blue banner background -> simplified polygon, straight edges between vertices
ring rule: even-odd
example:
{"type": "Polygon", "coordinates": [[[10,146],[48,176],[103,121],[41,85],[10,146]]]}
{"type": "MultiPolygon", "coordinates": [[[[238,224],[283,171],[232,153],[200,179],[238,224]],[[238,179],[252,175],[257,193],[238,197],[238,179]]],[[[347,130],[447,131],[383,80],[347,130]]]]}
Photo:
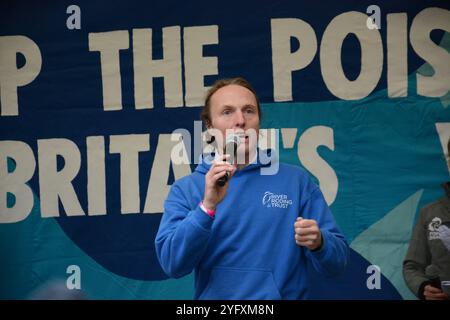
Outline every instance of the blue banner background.
{"type": "MultiPolygon", "coordinates": [[[[297,150],[298,139],[307,128],[324,125],[333,129],[335,150],[319,146],[318,153],[335,171],[339,181],[337,197],[331,208],[352,249],[351,263],[346,273],[337,279],[325,279],[311,271],[312,297],[332,299],[413,299],[401,278],[401,264],[415,219],[420,208],[443,194],[438,185],[449,178],[435,123],[450,122],[449,94],[441,98],[429,98],[416,95],[415,71],[429,72],[426,64],[408,44],[408,97],[388,99],[386,61],[386,13],[407,12],[409,30],[413,18],[423,9],[435,6],[449,10],[450,3],[443,1],[391,1],[380,4],[384,62],[380,80],[372,93],[365,99],[350,101],[339,100],[328,90],[321,75],[319,52],[305,69],[292,73],[293,101],[276,103],[273,94],[272,56],[270,20],[276,18],[299,18],[311,24],[319,43],[329,22],[339,14],[350,11],[365,12],[371,1],[323,1],[319,3],[308,1],[230,1],[226,3],[164,1],[151,3],[143,1],[87,1],[83,2],[65,1],[7,1],[0,3],[0,36],[23,35],[33,40],[42,52],[42,68],[36,79],[27,85],[18,88],[19,116],[0,116],[0,140],[18,140],[28,144],[38,160],[37,139],[65,138],[75,142],[81,153],[81,169],[72,182],[81,206],[87,210],[86,136],[104,136],[107,147],[110,135],[150,134],[150,150],[139,154],[139,179],[142,210],[159,135],[169,133],[180,127],[193,132],[193,122],[199,119],[200,107],[164,108],[164,84],[161,78],[154,79],[154,109],[135,110],[134,93],[132,28],[153,28],[153,59],[163,58],[162,27],[219,25],[219,44],[204,46],[203,56],[218,56],[218,75],[205,76],[205,85],[211,85],[216,79],[240,75],[248,79],[259,94],[263,110],[262,128],[296,128],[294,148],[279,148],[282,161],[300,165],[297,150]],[[103,111],[101,67],[99,53],[89,51],[88,33],[129,30],[130,48],[120,52],[120,60],[123,110],[108,112],[103,111]],[[382,270],[381,289],[369,290],[366,285],[368,265],[377,264],[382,270]],[[66,7],[76,3],[81,9],[81,30],[68,30],[66,7]]],[[[25,220],[10,224],[0,224],[0,299],[21,299],[50,279],[67,279],[66,266],[78,265],[82,271],[82,288],[91,299],[190,299],[193,295],[193,274],[179,280],[169,279],[162,271],[155,256],[154,239],[162,214],[120,214],[120,155],[105,153],[107,214],[102,216],[67,217],[60,202],[61,215],[57,218],[41,218],[37,168],[29,184],[34,193],[34,208],[25,220]]],[[[360,70],[360,45],[355,37],[349,36],[342,47],[342,64],[348,79],[356,78],[360,70]]],[[[449,51],[448,32],[432,31],[431,38],[449,51]]],[[[18,68],[24,64],[24,56],[17,55],[18,68]]],[[[9,172],[14,171],[14,161],[8,160],[9,172]]],[[[170,172],[168,184],[173,184],[174,175],[170,172]]],[[[13,206],[14,198],[8,195],[9,206],[13,206]]],[[[293,51],[300,45],[293,40],[293,51]]]]}

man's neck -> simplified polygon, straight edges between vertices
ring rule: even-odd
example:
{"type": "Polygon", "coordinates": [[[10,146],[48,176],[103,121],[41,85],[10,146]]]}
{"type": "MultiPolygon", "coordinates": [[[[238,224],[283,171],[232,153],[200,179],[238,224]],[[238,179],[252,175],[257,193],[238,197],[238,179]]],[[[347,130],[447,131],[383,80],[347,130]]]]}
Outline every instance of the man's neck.
{"type": "MultiPolygon", "coordinates": [[[[239,170],[243,169],[251,163],[255,162],[257,157],[257,152],[255,149],[253,152],[245,154],[245,158],[242,157],[242,155],[235,157],[238,158],[234,161],[237,161],[236,168],[239,170]],[[244,160],[243,162],[241,161],[244,160]]],[[[218,153],[221,157],[223,154],[222,152],[218,152],[218,153]]],[[[232,162],[229,163],[233,164],[232,162]]]]}

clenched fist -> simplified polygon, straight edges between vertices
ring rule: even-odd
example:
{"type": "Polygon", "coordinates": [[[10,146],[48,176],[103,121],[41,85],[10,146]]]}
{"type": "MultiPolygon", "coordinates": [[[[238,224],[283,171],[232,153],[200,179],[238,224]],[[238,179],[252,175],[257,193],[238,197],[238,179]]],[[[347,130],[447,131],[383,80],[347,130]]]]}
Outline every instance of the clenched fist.
{"type": "Polygon", "coordinates": [[[314,250],[318,248],[322,245],[322,236],[319,228],[315,220],[307,219],[303,219],[302,217],[298,217],[294,225],[295,233],[295,240],[298,246],[304,246],[311,250],[314,250]]]}

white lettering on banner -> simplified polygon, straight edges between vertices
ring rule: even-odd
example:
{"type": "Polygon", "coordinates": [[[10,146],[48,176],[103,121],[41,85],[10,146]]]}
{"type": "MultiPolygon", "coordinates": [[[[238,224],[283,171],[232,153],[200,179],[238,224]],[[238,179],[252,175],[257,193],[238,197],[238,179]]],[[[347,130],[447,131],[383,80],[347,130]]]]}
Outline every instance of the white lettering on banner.
{"type": "Polygon", "coordinates": [[[404,13],[399,13],[397,14],[387,14],[387,23],[389,27],[387,30],[387,45],[389,49],[387,52],[387,81],[388,97],[407,97],[408,78],[407,61],[407,15],[404,13]]]}
{"type": "MultiPolygon", "coordinates": [[[[152,28],[132,29],[134,89],[135,109],[151,109],[154,105],[153,79],[162,77],[164,81],[164,108],[201,106],[204,92],[209,88],[203,84],[205,75],[218,75],[218,56],[203,57],[203,47],[207,45],[218,45],[219,25],[183,27],[183,40],[180,26],[162,27],[163,59],[153,59],[152,28]],[[183,99],[183,62],[185,90],[183,99]],[[183,55],[181,46],[184,42],[183,55]]],[[[376,15],[368,17],[365,13],[353,11],[337,15],[327,26],[320,43],[320,69],[325,84],[332,94],[343,100],[365,99],[376,88],[381,75],[383,63],[383,47],[376,15]],[[343,43],[349,34],[354,34],[361,45],[361,71],[355,80],[347,79],[342,66],[341,51],[343,43]]],[[[293,101],[293,73],[307,68],[314,59],[318,49],[318,41],[313,27],[307,22],[294,18],[276,18],[270,19],[274,101],[293,101]],[[301,44],[297,50],[292,50],[291,43],[292,37],[301,44]]],[[[433,30],[450,31],[450,10],[434,7],[424,9],[413,18],[409,32],[410,43],[416,54],[432,67],[434,73],[428,76],[417,73],[417,94],[429,97],[442,97],[450,90],[450,54],[446,49],[434,43],[430,36],[433,30]]],[[[41,51],[35,42],[26,36],[0,36],[0,116],[18,116],[19,112],[17,88],[31,83],[41,71],[42,61],[41,51]],[[17,54],[25,58],[24,66],[17,68],[17,54]]],[[[120,51],[129,49],[129,30],[116,30],[88,34],[89,52],[100,52],[100,63],[104,111],[122,110],[122,99],[120,51]]],[[[393,13],[386,16],[387,87],[388,97],[403,97],[407,95],[408,46],[407,13],[393,13]]],[[[73,21],[70,26],[78,27],[78,21],[73,21]]]]}
{"type": "MultiPolygon", "coordinates": [[[[380,34],[377,28],[371,29],[367,28],[367,15],[354,11],[340,14],[331,21],[324,32],[320,46],[320,67],[324,82],[332,94],[343,100],[352,100],[365,98],[373,92],[380,78],[383,64],[383,47],[380,34]],[[341,53],[343,42],[349,34],[355,34],[361,46],[361,70],[357,79],[353,81],[347,79],[342,68],[341,53]]],[[[317,41],[314,31],[309,24],[299,19],[287,18],[271,19],[273,86],[274,101],[292,101],[292,73],[306,68],[312,61],[317,51],[317,41]],[[293,52],[290,42],[291,38],[297,39],[300,43],[300,48],[293,52]]],[[[431,30],[443,30],[450,33],[450,11],[442,8],[427,8],[418,13],[412,22],[409,34],[411,46],[420,57],[430,64],[434,71],[433,76],[425,76],[417,73],[417,94],[429,97],[442,97],[450,90],[450,55],[447,50],[434,43],[430,37],[431,30]]],[[[407,17],[406,13],[387,14],[387,69],[388,97],[402,97],[407,95],[407,17]]]]}
{"type": "Polygon", "coordinates": [[[272,41],[272,61],[273,73],[274,101],[289,101],[293,100],[292,95],[292,71],[301,70],[311,63],[317,50],[317,42],[315,33],[310,24],[298,19],[271,19],[272,41]],[[299,49],[295,52],[291,52],[290,42],[292,37],[297,39],[300,43],[299,49]]]}
{"type": "Polygon", "coordinates": [[[20,221],[26,218],[32,210],[34,200],[31,188],[26,184],[32,177],[34,173],[36,164],[32,149],[26,143],[19,141],[0,141],[0,223],[12,223],[20,221]],[[8,194],[14,197],[14,204],[8,208],[7,200],[8,194]],[[13,170],[8,170],[9,167],[13,170]]]}
{"type": "Polygon", "coordinates": [[[121,213],[125,214],[132,213],[140,213],[139,172],[139,161],[138,156],[139,152],[148,151],[150,147],[149,134],[132,134],[128,135],[115,135],[110,137],[110,153],[120,153],[120,179],[121,201],[121,213]]]}
{"type": "Polygon", "coordinates": [[[377,29],[370,30],[366,26],[367,15],[359,12],[348,12],[337,16],[330,23],[324,32],[320,48],[320,59],[322,76],[327,87],[333,95],[344,100],[355,100],[367,97],[375,88],[380,78],[383,64],[383,54],[381,36],[377,29]],[[355,80],[349,80],[345,74],[342,65],[341,51],[344,40],[349,34],[354,34],[360,43],[361,49],[361,68],[360,73],[355,80]]]}
{"type": "Polygon", "coordinates": [[[87,167],[88,175],[87,173],[88,204],[88,214],[93,216],[96,215],[106,215],[106,188],[105,165],[105,151],[104,136],[93,136],[91,137],[87,137],[86,141],[87,149],[87,167]]]}
{"type": "Polygon", "coordinates": [[[417,54],[431,65],[434,71],[433,76],[424,76],[418,73],[417,76],[417,94],[429,97],[440,97],[446,94],[450,89],[450,54],[446,49],[441,47],[433,42],[430,37],[431,31],[438,29],[444,30],[450,33],[450,11],[438,8],[428,8],[418,13],[412,22],[410,34],[410,38],[411,44],[417,54]]]}
{"type": "Polygon", "coordinates": [[[89,51],[99,51],[100,53],[101,76],[102,80],[103,102],[103,111],[122,110],[122,96],[120,63],[120,50],[129,49],[129,38],[128,31],[124,30],[120,30],[116,31],[97,33],[89,33],[88,37],[89,47],[89,51]]]}
{"type": "Polygon", "coordinates": [[[328,205],[332,204],[336,198],[338,190],[338,179],[334,170],[320,156],[317,151],[318,147],[323,145],[334,151],[334,137],[332,128],[323,126],[315,126],[306,130],[301,136],[299,140],[297,149],[298,157],[303,166],[315,176],[319,181],[319,185],[321,190],[328,205]]]}
{"type": "Polygon", "coordinates": [[[172,156],[172,148],[177,144],[177,147],[183,147],[182,154],[186,156],[188,152],[184,147],[184,143],[178,144],[173,139],[172,134],[160,134],[151,172],[144,209],[144,213],[158,213],[163,212],[163,205],[171,186],[167,185],[171,162],[175,180],[179,179],[190,174],[191,172],[189,162],[183,161],[179,161],[179,163],[174,163],[172,156]]]}
{"type": "Polygon", "coordinates": [[[169,27],[163,28],[163,59],[155,60],[152,57],[152,29],[133,29],[133,53],[134,83],[135,101],[136,109],[146,109],[153,108],[153,78],[159,77],[163,77],[164,81],[164,87],[165,107],[179,107],[183,105],[182,90],[181,53],[180,26],[169,27]]]}
{"type": "Polygon", "coordinates": [[[297,134],[298,129],[296,128],[282,128],[281,131],[283,146],[285,149],[289,149],[293,148],[297,134]]]}
{"type": "MultiPolygon", "coordinates": [[[[166,27],[162,29],[163,37],[163,59],[153,59],[152,29],[148,28],[140,29],[133,29],[133,61],[135,109],[150,109],[154,107],[153,79],[159,77],[164,78],[164,87],[165,107],[202,106],[204,95],[208,87],[204,87],[204,75],[218,75],[218,57],[203,57],[202,50],[204,45],[218,44],[218,25],[207,26],[187,27],[183,29],[184,37],[184,58],[186,91],[184,104],[182,81],[181,30],[179,26],[166,27]]],[[[101,59],[103,94],[103,107],[105,111],[122,110],[122,104],[119,50],[129,49],[129,40],[128,31],[113,31],[100,33],[89,33],[89,51],[99,51],[101,59]]]]}
{"type": "Polygon", "coordinates": [[[26,36],[1,36],[0,41],[0,116],[15,116],[19,115],[17,88],[29,84],[35,79],[40,72],[42,64],[42,58],[40,50],[36,43],[26,36]],[[25,63],[22,67],[17,68],[17,55],[20,54],[24,57],[25,63]]]}
{"type": "Polygon", "coordinates": [[[59,204],[58,199],[60,200],[68,216],[81,216],[85,214],[79,202],[73,186],[71,182],[75,178],[79,171],[81,163],[81,157],[80,152],[76,144],[70,140],[60,138],[52,139],[38,140],[39,179],[41,212],[42,217],[59,217],[59,204]],[[64,165],[62,169],[58,170],[57,161],[58,156],[64,160],[64,165]]]}
{"type": "MultiPolygon", "coordinates": [[[[67,216],[85,216],[76,192],[87,192],[88,205],[88,216],[107,215],[107,207],[105,165],[105,144],[103,136],[88,136],[86,140],[86,148],[87,188],[75,189],[72,183],[81,169],[81,152],[77,145],[69,139],[59,138],[38,140],[39,195],[41,206],[41,214],[43,218],[60,216],[59,205],[60,200],[67,216]],[[63,165],[58,166],[58,158],[63,161],[63,165]]],[[[29,145],[21,141],[0,141],[0,223],[12,223],[21,221],[28,217],[34,204],[34,194],[26,183],[34,176],[36,164],[33,152],[29,145]],[[13,204],[7,202],[7,196],[13,196],[15,200],[13,204]]],[[[180,141],[181,136],[185,140],[191,137],[179,129],[176,133],[159,135],[148,185],[143,213],[159,213],[163,211],[163,204],[170,188],[168,181],[169,173],[172,168],[175,181],[191,173],[187,147],[194,144],[187,141],[180,141]]],[[[109,153],[120,155],[120,190],[122,214],[140,213],[139,154],[150,150],[149,134],[129,134],[109,136],[109,153]]],[[[308,129],[299,138],[298,148],[303,151],[298,153],[299,161],[313,174],[317,177],[328,204],[333,202],[337,193],[338,183],[335,171],[316,153],[317,146],[324,145],[334,151],[333,131],[331,128],[319,126],[308,129]]],[[[278,151],[279,129],[261,129],[259,145],[278,151]]],[[[267,172],[260,171],[263,175],[276,174],[278,166],[272,164],[264,168],[267,172]]],[[[289,135],[285,146],[289,146],[295,138],[289,135]]],[[[262,164],[272,159],[268,157],[260,159],[262,164]]],[[[286,128],[285,132],[297,132],[291,128],[286,128]]],[[[204,137],[203,133],[199,130],[200,140],[204,137]]]]}
{"type": "Polygon", "coordinates": [[[202,106],[204,102],[204,96],[209,87],[204,87],[204,75],[214,75],[218,74],[218,57],[204,57],[202,54],[204,45],[218,44],[218,25],[210,25],[212,26],[192,27],[188,27],[184,28],[184,46],[185,82],[186,89],[185,102],[185,106],[202,106]]]}

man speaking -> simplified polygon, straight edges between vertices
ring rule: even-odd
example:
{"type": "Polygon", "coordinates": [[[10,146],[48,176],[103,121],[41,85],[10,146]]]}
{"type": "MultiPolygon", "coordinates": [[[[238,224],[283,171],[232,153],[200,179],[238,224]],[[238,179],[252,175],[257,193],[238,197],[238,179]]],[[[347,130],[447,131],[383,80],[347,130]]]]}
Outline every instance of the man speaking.
{"type": "Polygon", "coordinates": [[[195,270],[195,299],[308,299],[307,270],[308,259],[318,272],[328,275],[339,274],[346,268],[349,253],[348,246],[339,230],[319,188],[301,167],[280,163],[277,172],[265,175],[263,169],[271,164],[261,161],[262,150],[257,149],[257,139],[262,115],[258,99],[251,85],[242,78],[218,80],[208,91],[201,117],[217,150],[216,154],[205,156],[192,174],[175,182],[165,202],[164,211],[155,242],[157,255],[163,269],[169,276],[177,278],[188,274],[195,270]],[[225,146],[229,144],[230,135],[232,141],[238,139],[231,155],[225,146]]]}

